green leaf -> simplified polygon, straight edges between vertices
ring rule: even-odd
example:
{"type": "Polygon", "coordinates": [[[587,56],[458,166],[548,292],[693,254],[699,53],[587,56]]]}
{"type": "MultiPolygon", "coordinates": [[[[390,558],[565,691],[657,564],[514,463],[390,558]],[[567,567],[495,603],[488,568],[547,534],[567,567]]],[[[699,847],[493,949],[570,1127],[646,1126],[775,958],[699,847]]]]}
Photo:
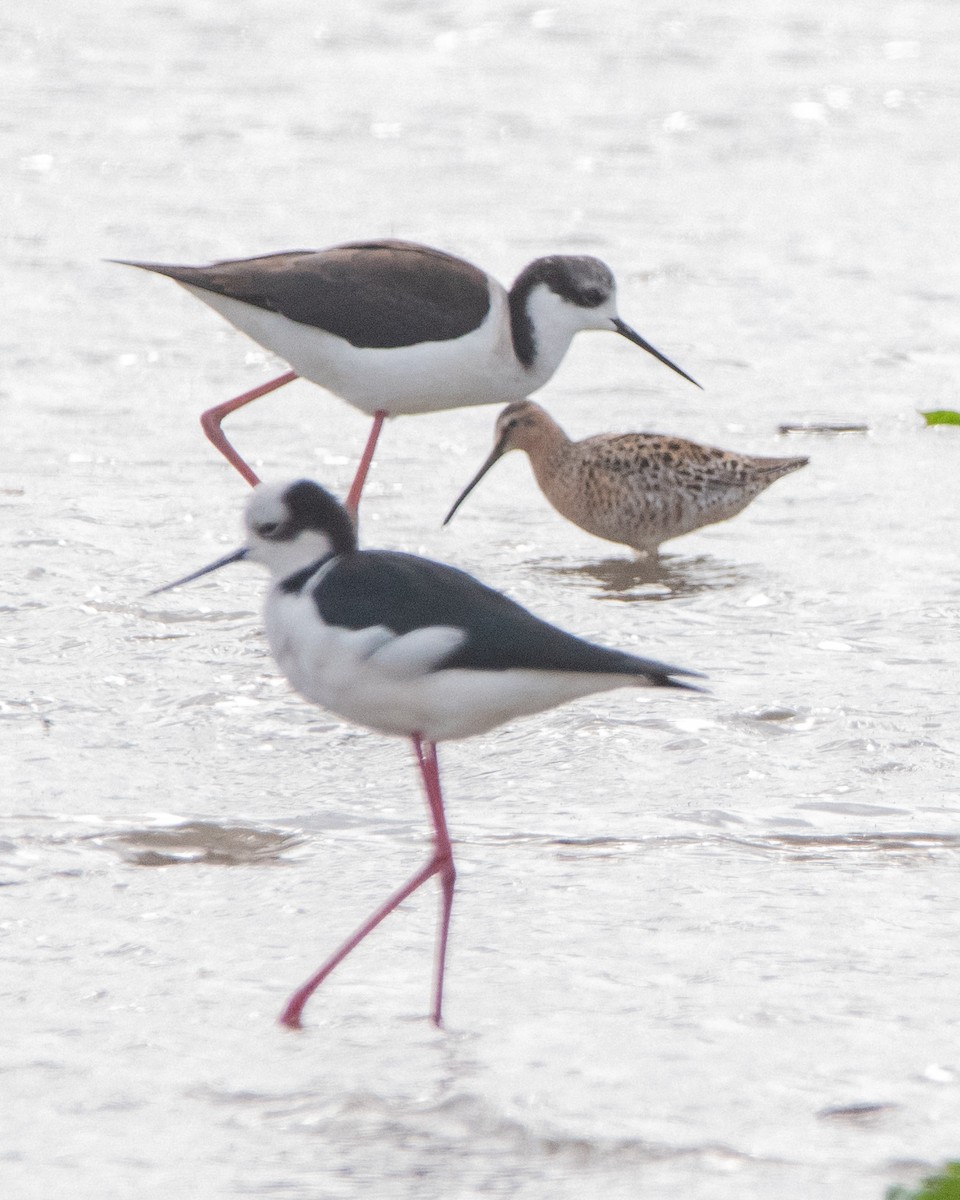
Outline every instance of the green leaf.
{"type": "Polygon", "coordinates": [[[897,1186],[888,1189],[885,1200],[960,1200],[960,1161],[954,1161],[947,1164],[942,1172],[923,1181],[918,1190],[913,1191],[897,1186]]]}
{"type": "Polygon", "coordinates": [[[960,412],[949,410],[934,410],[920,413],[925,419],[927,425],[939,425],[943,424],[954,425],[960,425],[960,412]]]}

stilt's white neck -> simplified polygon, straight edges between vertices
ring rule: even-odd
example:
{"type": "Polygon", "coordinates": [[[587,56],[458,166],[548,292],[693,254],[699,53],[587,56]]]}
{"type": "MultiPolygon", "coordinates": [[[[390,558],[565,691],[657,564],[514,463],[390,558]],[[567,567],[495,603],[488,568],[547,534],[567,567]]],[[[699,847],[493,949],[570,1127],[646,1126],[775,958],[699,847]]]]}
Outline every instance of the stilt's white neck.
{"type": "Polygon", "coordinates": [[[527,376],[531,381],[530,391],[541,386],[553,375],[567,351],[574,335],[583,329],[611,329],[610,313],[606,304],[594,309],[583,308],[564,299],[545,284],[536,284],[525,298],[525,317],[533,343],[533,357],[526,369],[527,376]]]}

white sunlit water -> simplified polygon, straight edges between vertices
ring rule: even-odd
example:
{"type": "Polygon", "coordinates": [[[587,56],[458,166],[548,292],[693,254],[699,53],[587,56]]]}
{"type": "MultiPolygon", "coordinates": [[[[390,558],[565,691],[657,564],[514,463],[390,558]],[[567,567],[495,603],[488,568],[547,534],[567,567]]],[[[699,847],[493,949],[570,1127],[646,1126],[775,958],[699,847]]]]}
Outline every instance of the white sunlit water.
{"type": "MultiPolygon", "coordinates": [[[[960,16],[946,4],[797,3],[485,5],[127,0],[110,7],[42,0],[3,16],[5,321],[0,325],[4,542],[0,916],[4,938],[2,1192],[19,1200],[148,1197],[682,1197],[873,1200],[960,1152],[960,1028],[955,993],[960,843],[957,429],[923,427],[920,410],[959,407],[955,227],[960,16]],[[737,519],[673,542],[653,569],[565,524],[543,501],[520,454],[500,463],[445,530],[439,520],[490,448],[493,408],[397,420],[386,428],[361,513],[364,542],[421,552],[467,568],[566,628],[708,673],[708,695],[603,695],[440,751],[459,871],[443,1033],[427,1023],[436,897],[426,888],[343,965],[311,1002],[301,1036],[275,1026],[285,996],[426,854],[426,820],[408,747],[343,725],[290,695],[267,655],[258,623],[263,580],[246,565],[152,600],[145,593],[235,546],[246,487],[201,437],[199,411],[284,369],[174,285],[105,262],[112,257],[195,262],[389,234],[461,252],[507,281],[532,257],[553,251],[597,253],[618,273],[622,316],[706,386],[700,393],[622,340],[584,333],[540,399],[572,435],[649,428],[749,452],[810,455],[810,467],[776,484],[737,519]],[[827,423],[867,426],[865,433],[777,432],[827,423]]],[[[227,430],[267,479],[309,474],[345,491],[366,431],[366,418],[300,382],[230,418],[227,430]]]]}

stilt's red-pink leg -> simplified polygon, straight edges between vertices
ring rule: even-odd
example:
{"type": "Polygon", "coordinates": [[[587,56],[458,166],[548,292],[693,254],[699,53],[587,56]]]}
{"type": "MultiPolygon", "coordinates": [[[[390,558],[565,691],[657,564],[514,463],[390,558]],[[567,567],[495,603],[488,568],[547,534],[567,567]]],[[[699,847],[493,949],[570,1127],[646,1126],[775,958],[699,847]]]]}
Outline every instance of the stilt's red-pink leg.
{"type": "Polygon", "coordinates": [[[424,748],[420,735],[413,735],[413,744],[425,786],[434,832],[434,850],[430,860],[360,926],[300,989],[291,996],[278,1021],[292,1030],[301,1028],[302,1012],[311,995],[343,959],[374,929],[410,895],[435,874],[441,874],[442,906],[437,948],[436,977],[432,1018],[437,1027],[441,1025],[441,1015],[444,963],[455,879],[451,845],[444,813],[435,744],[427,742],[424,748]]]}
{"type": "Polygon", "coordinates": [[[441,906],[436,949],[433,1020],[439,1028],[442,1024],[442,1006],[446,952],[456,875],[451,844],[447,828],[440,784],[438,763],[435,743],[427,743],[425,749],[421,744],[420,739],[414,736],[414,744],[426,789],[435,831],[435,857],[441,885],[441,906]]]}
{"type": "Polygon", "coordinates": [[[345,506],[352,518],[356,519],[361,494],[383,423],[387,414],[385,410],[378,410],[374,413],[372,427],[346,501],[345,506]]]}
{"type": "Polygon", "coordinates": [[[201,424],[206,436],[252,487],[260,482],[258,477],[232,446],[221,429],[221,423],[224,417],[254,400],[298,378],[297,372],[289,371],[273,380],[252,389],[226,402],[204,412],[201,417],[201,424]]]}

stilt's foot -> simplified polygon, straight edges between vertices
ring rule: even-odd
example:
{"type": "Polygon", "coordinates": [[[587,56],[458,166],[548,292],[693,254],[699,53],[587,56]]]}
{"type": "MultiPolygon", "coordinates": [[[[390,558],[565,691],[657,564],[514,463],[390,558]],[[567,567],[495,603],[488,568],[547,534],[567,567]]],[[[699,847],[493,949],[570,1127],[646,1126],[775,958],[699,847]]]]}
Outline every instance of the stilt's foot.
{"type": "Polygon", "coordinates": [[[278,1019],[278,1023],[288,1029],[299,1031],[303,1029],[301,1018],[301,1012],[302,1006],[298,1002],[298,997],[294,996],[288,1003],[278,1019]]]}

